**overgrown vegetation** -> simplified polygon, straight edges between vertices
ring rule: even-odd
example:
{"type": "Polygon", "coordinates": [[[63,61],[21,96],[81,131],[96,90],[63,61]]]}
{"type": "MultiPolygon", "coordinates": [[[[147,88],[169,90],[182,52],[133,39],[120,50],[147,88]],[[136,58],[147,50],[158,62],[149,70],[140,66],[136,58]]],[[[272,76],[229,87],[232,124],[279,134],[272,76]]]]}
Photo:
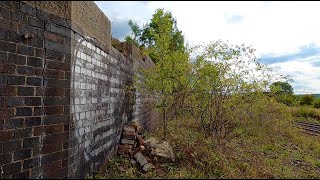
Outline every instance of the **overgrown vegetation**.
{"type": "MultiPolygon", "coordinates": [[[[247,116],[237,123],[235,128],[231,131],[229,136],[222,142],[218,143],[217,139],[209,137],[205,137],[201,130],[201,125],[191,118],[177,119],[173,119],[168,122],[168,140],[173,146],[177,161],[173,163],[156,164],[156,169],[146,174],[141,172],[127,160],[119,158],[113,159],[110,163],[107,170],[106,175],[100,178],[191,178],[278,178],[316,178],[320,176],[320,141],[318,137],[308,135],[303,133],[293,126],[290,112],[285,105],[270,101],[268,97],[264,97],[256,104],[256,108],[264,109],[264,111],[253,111],[251,117],[247,116]]],[[[159,138],[162,137],[163,129],[158,129],[148,136],[159,138]]]]}
{"type": "Polygon", "coordinates": [[[162,121],[159,121],[158,128],[150,135],[167,140],[173,147],[178,160],[174,163],[156,164],[156,170],[145,174],[140,171],[126,159],[116,158],[110,161],[106,174],[103,178],[315,178],[320,177],[320,142],[319,138],[304,134],[295,127],[292,121],[297,120],[320,121],[319,101],[308,95],[300,97],[293,94],[293,89],[288,79],[283,79],[273,82],[270,68],[265,65],[259,63],[259,59],[255,56],[253,48],[242,45],[232,45],[226,42],[219,40],[203,46],[188,47],[184,45],[184,38],[181,31],[177,27],[176,21],[170,12],[166,12],[162,9],[157,9],[150,22],[141,29],[132,21],[128,21],[133,32],[131,36],[127,36],[126,41],[137,45],[143,52],[151,57],[155,64],[153,68],[141,70],[142,76],[136,77],[135,85],[140,93],[152,94],[157,100],[157,108],[162,114],[162,121]]]}
{"type": "Polygon", "coordinates": [[[319,98],[315,100],[314,103],[314,108],[318,108],[319,110],[320,106],[320,98],[319,98]]]}
{"type": "Polygon", "coordinates": [[[305,95],[303,95],[300,99],[300,104],[303,105],[312,105],[314,100],[315,100],[315,97],[311,95],[307,94],[305,95]]]}

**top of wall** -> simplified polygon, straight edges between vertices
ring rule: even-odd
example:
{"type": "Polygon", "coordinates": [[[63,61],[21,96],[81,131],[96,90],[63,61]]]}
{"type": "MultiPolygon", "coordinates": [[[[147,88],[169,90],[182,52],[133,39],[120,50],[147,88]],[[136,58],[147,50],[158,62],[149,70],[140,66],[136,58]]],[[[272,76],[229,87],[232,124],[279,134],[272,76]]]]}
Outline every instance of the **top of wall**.
{"type": "Polygon", "coordinates": [[[150,57],[143,54],[141,50],[133,44],[132,44],[125,42],[120,42],[118,39],[112,38],[112,45],[117,51],[123,55],[128,58],[132,58],[134,60],[134,64],[138,65],[135,67],[141,67],[146,68],[154,66],[154,64],[150,57]]]}
{"type": "Polygon", "coordinates": [[[109,48],[111,48],[111,22],[107,17],[98,7],[93,1],[22,1],[36,7],[39,9],[49,12],[63,18],[69,19],[73,23],[85,30],[90,36],[96,39],[103,44],[109,48]]]}

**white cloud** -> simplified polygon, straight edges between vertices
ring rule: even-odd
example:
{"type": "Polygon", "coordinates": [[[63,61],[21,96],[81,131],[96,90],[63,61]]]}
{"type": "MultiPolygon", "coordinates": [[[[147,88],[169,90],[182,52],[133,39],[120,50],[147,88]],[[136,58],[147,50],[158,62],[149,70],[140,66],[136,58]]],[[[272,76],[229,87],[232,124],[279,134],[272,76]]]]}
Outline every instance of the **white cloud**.
{"type": "MultiPolygon", "coordinates": [[[[134,19],[140,26],[150,20],[152,15],[156,9],[161,8],[171,11],[173,15],[177,20],[178,28],[183,31],[187,41],[191,44],[207,43],[213,40],[223,39],[235,44],[240,44],[244,43],[255,48],[259,58],[264,55],[275,56],[281,56],[298,53],[300,49],[298,48],[309,44],[313,44],[320,49],[320,23],[317,22],[320,15],[320,2],[304,1],[298,2],[294,1],[290,2],[234,1],[154,1],[149,1],[146,3],[134,2],[107,1],[109,2],[97,2],[98,6],[104,11],[111,21],[117,20],[134,19]],[[240,16],[241,20],[234,23],[228,22],[228,17],[240,16]]],[[[304,84],[315,93],[320,93],[320,88],[319,81],[314,73],[319,73],[319,67],[313,67],[311,63],[298,60],[294,60],[283,63],[276,63],[286,74],[293,75],[294,80],[298,82],[305,82],[304,84]],[[297,67],[305,69],[303,75],[299,76],[291,73],[296,71],[297,67]]]]}
{"type": "Polygon", "coordinates": [[[279,71],[281,73],[286,75],[290,75],[292,79],[293,77],[294,82],[292,83],[294,90],[295,93],[319,93],[320,91],[320,68],[313,65],[314,62],[320,62],[320,56],[318,55],[319,56],[314,56],[302,59],[272,64],[271,67],[276,67],[279,71]]]}

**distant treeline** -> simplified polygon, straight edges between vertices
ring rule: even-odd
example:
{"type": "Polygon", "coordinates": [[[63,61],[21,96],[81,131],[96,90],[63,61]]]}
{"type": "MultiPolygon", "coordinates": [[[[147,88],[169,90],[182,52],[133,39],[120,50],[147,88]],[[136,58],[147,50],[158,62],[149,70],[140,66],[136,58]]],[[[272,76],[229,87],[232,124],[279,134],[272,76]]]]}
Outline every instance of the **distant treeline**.
{"type": "MultiPolygon", "coordinates": [[[[309,94],[315,97],[316,98],[320,98],[320,94],[309,94]]],[[[297,94],[297,96],[303,96],[305,94],[297,94]]]]}

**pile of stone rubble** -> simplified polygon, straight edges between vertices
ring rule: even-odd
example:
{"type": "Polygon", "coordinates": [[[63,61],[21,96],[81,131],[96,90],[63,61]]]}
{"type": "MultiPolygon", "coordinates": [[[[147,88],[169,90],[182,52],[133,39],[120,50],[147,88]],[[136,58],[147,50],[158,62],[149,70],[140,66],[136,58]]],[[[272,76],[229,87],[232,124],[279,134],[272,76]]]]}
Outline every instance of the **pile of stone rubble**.
{"type": "Polygon", "coordinates": [[[164,141],[160,142],[154,138],[150,138],[146,140],[144,138],[144,129],[137,123],[132,123],[124,126],[119,146],[117,152],[118,156],[125,157],[131,160],[132,163],[138,163],[139,167],[145,172],[147,172],[154,168],[153,163],[160,162],[174,162],[175,160],[172,147],[170,146],[168,142],[164,141]]]}

